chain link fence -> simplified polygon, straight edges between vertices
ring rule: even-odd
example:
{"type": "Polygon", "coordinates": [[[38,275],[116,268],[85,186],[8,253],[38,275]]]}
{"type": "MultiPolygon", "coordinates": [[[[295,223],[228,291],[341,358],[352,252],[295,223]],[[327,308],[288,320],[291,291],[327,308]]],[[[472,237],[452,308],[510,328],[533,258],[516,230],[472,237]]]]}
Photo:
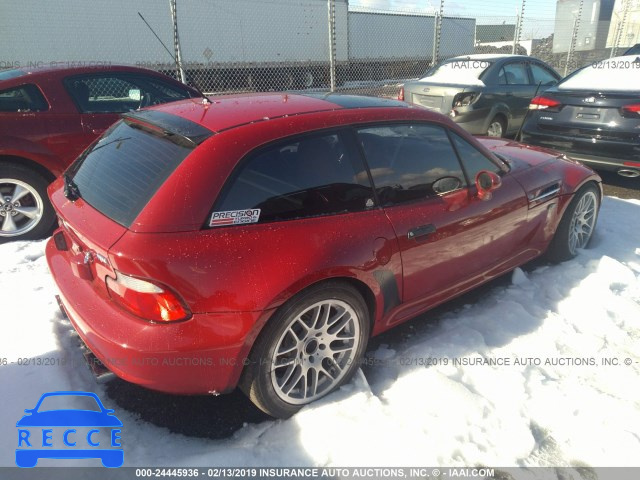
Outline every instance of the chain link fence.
{"type": "Polygon", "coordinates": [[[640,0],[509,0],[499,3],[489,0],[473,0],[462,4],[454,0],[137,0],[65,0],[58,4],[40,0],[3,0],[0,4],[0,30],[4,33],[0,47],[0,69],[61,65],[91,65],[132,64],[157,70],[187,82],[210,94],[290,90],[338,91],[359,94],[394,97],[405,81],[422,77],[432,65],[453,56],[480,53],[528,54],[541,59],[565,75],[584,65],[624,53],[628,48],[640,42],[640,0]]]}

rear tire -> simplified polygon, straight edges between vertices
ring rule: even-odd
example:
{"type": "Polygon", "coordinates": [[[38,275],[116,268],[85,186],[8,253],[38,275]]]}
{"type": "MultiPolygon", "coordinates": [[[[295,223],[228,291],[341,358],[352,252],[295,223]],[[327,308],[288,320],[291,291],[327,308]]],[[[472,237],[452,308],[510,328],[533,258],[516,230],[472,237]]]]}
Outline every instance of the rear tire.
{"type": "Polygon", "coordinates": [[[53,230],[55,223],[55,213],[47,195],[48,180],[38,173],[22,165],[2,164],[0,168],[0,243],[12,240],[32,240],[47,237],[53,230]]]}
{"type": "Polygon", "coordinates": [[[256,340],[239,386],[255,405],[268,414],[277,418],[288,418],[306,405],[336,390],[350,379],[359,366],[359,362],[365,351],[370,329],[369,312],[363,299],[356,289],[346,283],[331,281],[310,288],[291,299],[277,311],[256,340]]]}
{"type": "Polygon", "coordinates": [[[600,203],[599,190],[592,184],[586,184],[576,193],[565,211],[545,256],[551,261],[559,263],[576,257],[578,249],[586,248],[591,241],[596,224],[600,203]]]}

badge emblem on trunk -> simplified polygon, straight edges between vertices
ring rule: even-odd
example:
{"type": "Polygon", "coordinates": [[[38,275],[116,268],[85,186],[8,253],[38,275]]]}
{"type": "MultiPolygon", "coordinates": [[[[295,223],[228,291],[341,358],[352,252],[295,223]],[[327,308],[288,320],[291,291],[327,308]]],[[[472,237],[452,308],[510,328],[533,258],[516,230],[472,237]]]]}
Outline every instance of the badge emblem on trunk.
{"type": "Polygon", "coordinates": [[[588,103],[595,103],[596,100],[595,97],[591,96],[593,97],[588,97],[583,99],[583,102],[588,103]]]}

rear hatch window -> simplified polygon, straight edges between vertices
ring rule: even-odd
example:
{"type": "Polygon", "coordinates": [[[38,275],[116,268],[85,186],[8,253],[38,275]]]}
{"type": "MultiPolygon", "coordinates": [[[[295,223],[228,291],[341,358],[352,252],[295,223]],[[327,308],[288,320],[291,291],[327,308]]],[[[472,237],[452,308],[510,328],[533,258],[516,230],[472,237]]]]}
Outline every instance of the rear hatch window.
{"type": "Polygon", "coordinates": [[[160,187],[197,145],[210,136],[212,132],[183,118],[155,111],[144,111],[128,115],[113,126],[74,163],[65,176],[66,190],[76,197],[80,197],[87,203],[107,217],[121,225],[128,228],[160,187]]]}

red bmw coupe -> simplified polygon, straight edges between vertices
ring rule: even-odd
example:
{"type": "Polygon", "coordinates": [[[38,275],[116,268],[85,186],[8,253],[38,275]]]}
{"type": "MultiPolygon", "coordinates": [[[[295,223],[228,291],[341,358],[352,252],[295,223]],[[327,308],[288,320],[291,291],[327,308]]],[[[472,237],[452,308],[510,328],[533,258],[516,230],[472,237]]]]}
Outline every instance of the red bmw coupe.
{"type": "Polygon", "coordinates": [[[592,170],[555,152],[499,139],[475,139],[444,116],[398,101],[333,94],[311,95],[274,93],[186,100],[129,113],[83,153],[48,190],[61,225],[47,244],[48,263],[60,290],[61,305],[85,344],[116,376],[152,389],[183,394],[225,393],[239,385],[259,408],[276,417],[286,417],[345,383],[358,367],[369,338],[543,254],[556,262],[572,258],[588,244],[596,224],[602,193],[601,180],[592,170]]]}

